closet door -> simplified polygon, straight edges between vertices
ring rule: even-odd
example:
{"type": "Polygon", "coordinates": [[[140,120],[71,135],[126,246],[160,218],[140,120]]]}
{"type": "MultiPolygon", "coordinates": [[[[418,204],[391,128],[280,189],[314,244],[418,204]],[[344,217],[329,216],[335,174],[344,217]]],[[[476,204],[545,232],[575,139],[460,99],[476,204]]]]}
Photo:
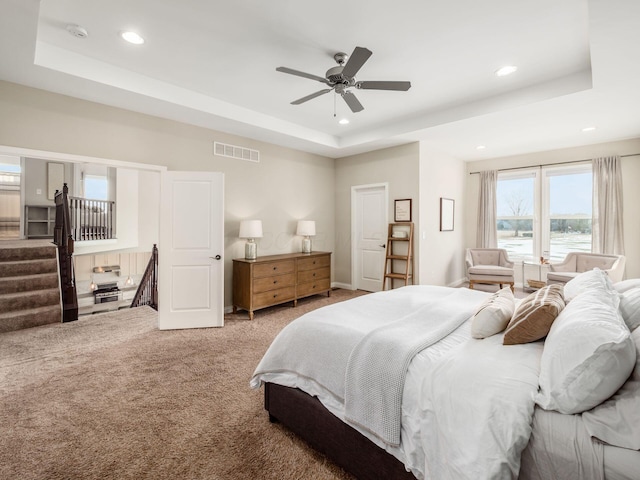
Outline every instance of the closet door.
{"type": "Polygon", "coordinates": [[[206,172],[185,172],[165,171],[162,175],[159,258],[159,329],[197,328],[223,326],[223,316],[224,238],[224,177],[222,173],[206,172]]]}

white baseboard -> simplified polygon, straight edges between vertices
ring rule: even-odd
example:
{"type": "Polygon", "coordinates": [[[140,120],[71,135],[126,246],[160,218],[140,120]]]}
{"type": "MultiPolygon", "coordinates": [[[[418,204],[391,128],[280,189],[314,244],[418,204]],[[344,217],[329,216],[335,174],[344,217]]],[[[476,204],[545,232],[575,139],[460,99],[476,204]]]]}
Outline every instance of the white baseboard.
{"type": "Polygon", "coordinates": [[[351,284],[349,284],[338,282],[332,282],[331,287],[334,288],[339,288],[349,290],[354,290],[354,289],[351,284]]]}

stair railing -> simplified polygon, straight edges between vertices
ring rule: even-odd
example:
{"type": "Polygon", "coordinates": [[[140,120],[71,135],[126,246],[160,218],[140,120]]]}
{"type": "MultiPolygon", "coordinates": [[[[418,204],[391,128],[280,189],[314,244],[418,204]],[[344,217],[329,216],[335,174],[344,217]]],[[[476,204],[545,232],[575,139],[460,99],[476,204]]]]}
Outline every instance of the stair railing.
{"type": "Polygon", "coordinates": [[[58,248],[58,254],[60,281],[63,307],[63,322],[68,322],[78,320],[78,307],[77,294],[73,264],[74,241],[70,227],[68,196],[68,187],[65,182],[62,191],[56,190],[55,199],[56,211],[54,233],[54,243],[58,248]]]}
{"type": "Polygon", "coordinates": [[[70,228],[75,241],[104,240],[114,238],[114,212],[115,202],[111,201],[89,199],[70,196],[68,202],[70,209],[69,217],[71,221],[70,228]]]}
{"type": "Polygon", "coordinates": [[[158,250],[156,244],[153,245],[151,258],[150,258],[131,305],[131,308],[147,305],[158,311],[158,290],[157,286],[158,282],[158,250]]]}

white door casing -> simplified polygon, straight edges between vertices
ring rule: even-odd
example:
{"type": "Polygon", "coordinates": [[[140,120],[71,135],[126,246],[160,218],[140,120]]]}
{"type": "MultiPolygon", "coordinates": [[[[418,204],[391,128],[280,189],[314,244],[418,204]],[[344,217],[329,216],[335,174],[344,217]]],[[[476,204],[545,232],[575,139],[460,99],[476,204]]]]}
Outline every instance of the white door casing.
{"type": "Polygon", "coordinates": [[[187,172],[165,171],[162,175],[158,284],[159,294],[159,329],[196,328],[222,326],[224,322],[223,310],[224,252],[224,174],[214,172],[187,172]]]}
{"type": "Polygon", "coordinates": [[[388,230],[388,183],[357,186],[352,187],[352,284],[354,288],[373,292],[380,291],[383,286],[383,281],[387,234],[388,230]]]}

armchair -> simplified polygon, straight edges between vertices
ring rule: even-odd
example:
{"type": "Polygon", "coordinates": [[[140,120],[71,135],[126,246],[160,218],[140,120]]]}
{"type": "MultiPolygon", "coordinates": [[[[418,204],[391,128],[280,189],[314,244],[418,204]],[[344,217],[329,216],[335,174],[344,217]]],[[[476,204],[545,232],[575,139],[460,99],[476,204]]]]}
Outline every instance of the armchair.
{"type": "Polygon", "coordinates": [[[626,258],[621,255],[613,255],[582,252],[569,252],[565,258],[561,263],[553,263],[549,265],[550,269],[547,275],[547,284],[551,284],[555,283],[564,284],[579,274],[593,269],[598,268],[606,272],[612,282],[616,283],[622,280],[625,268],[626,258]]]}
{"type": "Polygon", "coordinates": [[[512,291],[514,291],[514,264],[509,259],[506,249],[467,249],[465,258],[467,269],[467,273],[469,280],[469,288],[474,289],[475,284],[488,284],[499,285],[501,289],[505,285],[509,285],[512,291]]]}

